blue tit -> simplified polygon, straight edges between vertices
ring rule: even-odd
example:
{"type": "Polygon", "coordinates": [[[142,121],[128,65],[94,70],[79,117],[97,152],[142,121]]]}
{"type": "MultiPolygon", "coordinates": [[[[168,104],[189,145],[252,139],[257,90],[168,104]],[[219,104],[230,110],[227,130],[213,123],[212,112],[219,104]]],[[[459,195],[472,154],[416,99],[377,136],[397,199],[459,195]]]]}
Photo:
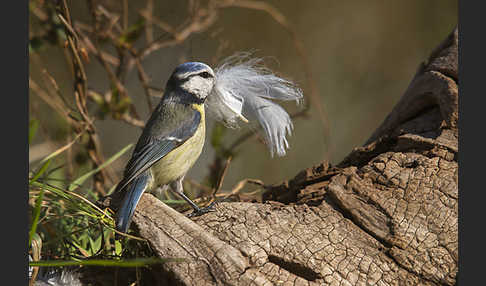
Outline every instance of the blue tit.
{"type": "Polygon", "coordinates": [[[265,140],[272,155],[284,156],[289,146],[287,139],[291,134],[293,125],[289,114],[273,100],[287,101],[294,100],[299,104],[303,98],[302,90],[294,83],[278,76],[262,65],[262,59],[254,58],[248,53],[242,53],[226,58],[214,71],[204,63],[192,62],[184,63],[177,67],[167,82],[165,94],[147,122],[124,172],[124,177],[117,186],[115,193],[125,195],[117,215],[116,227],[119,231],[127,232],[135,209],[143,193],[147,190],[153,190],[159,187],[168,186],[194,208],[193,216],[207,212],[210,208],[201,209],[183,194],[182,180],[201,153],[205,138],[205,104],[212,116],[229,127],[236,127],[238,120],[252,124],[259,123],[265,140]]]}
{"type": "Polygon", "coordinates": [[[164,95],[147,122],[132,154],[131,158],[127,164],[122,179],[117,186],[115,192],[124,192],[124,197],[116,216],[116,229],[122,232],[127,232],[136,207],[143,193],[167,185],[176,193],[191,205],[194,210],[193,214],[198,215],[207,212],[209,208],[204,209],[200,208],[184,194],[182,182],[186,174],[196,161],[202,151],[205,139],[205,112],[204,105],[206,98],[211,92],[215,83],[214,72],[208,65],[197,62],[188,62],[177,66],[167,83],[164,95]]]}

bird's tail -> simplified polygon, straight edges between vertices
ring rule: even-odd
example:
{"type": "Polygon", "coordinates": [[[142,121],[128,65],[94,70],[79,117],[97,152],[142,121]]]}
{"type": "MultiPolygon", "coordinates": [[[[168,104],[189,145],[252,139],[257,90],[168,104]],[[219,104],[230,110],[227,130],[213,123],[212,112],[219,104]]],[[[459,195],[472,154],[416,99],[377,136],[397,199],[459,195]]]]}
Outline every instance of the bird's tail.
{"type": "Polygon", "coordinates": [[[142,195],[148,186],[149,180],[149,173],[150,172],[146,171],[136,177],[129,185],[125,187],[126,191],[122,204],[117,213],[116,218],[116,229],[122,232],[126,233],[130,225],[132,217],[134,213],[136,207],[142,195]]]}

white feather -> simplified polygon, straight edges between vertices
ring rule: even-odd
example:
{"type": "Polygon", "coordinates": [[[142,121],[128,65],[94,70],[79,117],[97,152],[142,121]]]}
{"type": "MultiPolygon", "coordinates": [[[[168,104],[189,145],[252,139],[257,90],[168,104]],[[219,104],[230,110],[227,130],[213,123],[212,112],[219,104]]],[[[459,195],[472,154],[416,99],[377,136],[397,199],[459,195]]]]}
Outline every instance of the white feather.
{"type": "Polygon", "coordinates": [[[284,156],[289,146],[286,136],[291,134],[293,127],[290,117],[283,108],[271,100],[295,101],[299,104],[303,97],[302,91],[292,82],[277,76],[262,65],[263,60],[259,58],[251,58],[249,53],[240,53],[227,58],[215,70],[215,83],[212,91],[207,100],[208,113],[232,128],[238,127],[238,119],[245,121],[247,117],[251,122],[259,122],[264,132],[264,137],[272,155],[276,154],[280,156],[284,156]]]}

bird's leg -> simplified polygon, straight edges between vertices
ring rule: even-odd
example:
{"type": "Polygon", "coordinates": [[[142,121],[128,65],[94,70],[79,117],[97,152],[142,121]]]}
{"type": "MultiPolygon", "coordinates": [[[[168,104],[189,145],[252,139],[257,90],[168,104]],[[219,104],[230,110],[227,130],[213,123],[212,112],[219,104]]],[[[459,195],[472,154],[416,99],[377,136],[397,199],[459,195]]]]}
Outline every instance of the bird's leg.
{"type": "Polygon", "coordinates": [[[158,198],[161,199],[163,198],[163,194],[165,190],[169,188],[169,186],[167,185],[162,185],[164,186],[160,186],[156,188],[155,187],[153,191],[150,192],[153,194],[158,198]]]}
{"type": "Polygon", "coordinates": [[[191,213],[186,216],[190,217],[193,217],[202,215],[211,211],[214,211],[214,204],[217,202],[215,201],[208,206],[203,208],[198,208],[196,211],[196,209],[191,213]]]}
{"type": "Polygon", "coordinates": [[[206,213],[212,210],[213,210],[214,202],[209,205],[208,207],[202,208],[199,207],[191,200],[184,194],[183,189],[182,181],[184,177],[184,176],[170,184],[172,190],[182,197],[185,201],[189,203],[194,210],[193,212],[188,215],[188,217],[198,216],[206,213]]]}

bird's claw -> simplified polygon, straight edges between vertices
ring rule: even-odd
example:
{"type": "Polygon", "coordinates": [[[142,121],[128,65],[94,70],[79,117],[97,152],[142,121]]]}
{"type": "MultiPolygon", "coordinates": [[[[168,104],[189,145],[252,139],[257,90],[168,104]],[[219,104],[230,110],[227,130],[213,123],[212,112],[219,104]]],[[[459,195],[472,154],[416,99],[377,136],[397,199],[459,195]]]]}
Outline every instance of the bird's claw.
{"type": "Polygon", "coordinates": [[[214,201],[208,206],[204,208],[200,208],[187,215],[187,217],[194,217],[199,216],[212,211],[215,211],[214,206],[216,202],[217,201],[214,201]]]}

